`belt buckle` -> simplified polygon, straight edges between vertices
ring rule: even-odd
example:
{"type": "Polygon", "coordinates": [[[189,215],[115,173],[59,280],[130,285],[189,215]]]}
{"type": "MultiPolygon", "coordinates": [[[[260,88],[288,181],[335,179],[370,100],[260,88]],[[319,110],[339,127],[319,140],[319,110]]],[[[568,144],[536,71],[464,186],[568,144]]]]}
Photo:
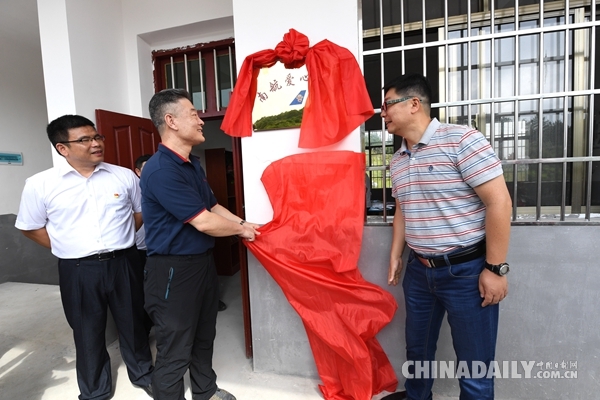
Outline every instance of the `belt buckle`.
{"type": "Polygon", "coordinates": [[[436,266],[432,259],[428,258],[426,259],[428,264],[430,268],[436,268],[436,266]]]}
{"type": "Polygon", "coordinates": [[[106,261],[114,258],[114,252],[107,252],[109,253],[99,254],[98,255],[98,261],[106,261]]]}

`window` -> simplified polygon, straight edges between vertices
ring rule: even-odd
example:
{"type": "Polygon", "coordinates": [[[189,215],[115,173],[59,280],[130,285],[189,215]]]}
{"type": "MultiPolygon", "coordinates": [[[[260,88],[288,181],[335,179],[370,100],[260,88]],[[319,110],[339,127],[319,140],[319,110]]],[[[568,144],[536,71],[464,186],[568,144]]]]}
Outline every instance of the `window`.
{"type": "MultiPolygon", "coordinates": [[[[368,91],[377,112],[383,99],[382,87],[389,80],[403,73],[420,72],[429,78],[434,92],[432,115],[442,122],[471,125],[482,132],[489,140],[502,162],[505,179],[513,201],[513,224],[568,223],[600,223],[600,69],[596,53],[600,38],[600,23],[596,20],[600,7],[589,0],[569,1],[518,0],[499,0],[487,1],[465,0],[423,0],[419,1],[363,0],[363,62],[368,91]]],[[[382,136],[386,129],[377,113],[365,125],[365,148],[373,198],[382,197],[384,202],[393,202],[388,180],[381,178],[382,170],[389,174],[389,154],[399,148],[401,140],[383,140],[378,150],[382,164],[372,157],[372,134],[382,136]]],[[[367,223],[389,223],[391,216],[385,213],[367,218],[367,223]]]]}
{"type": "Polygon", "coordinates": [[[201,118],[221,117],[225,114],[225,110],[229,103],[230,95],[236,80],[236,73],[234,43],[233,38],[222,41],[206,43],[177,49],[153,51],[153,57],[155,72],[155,88],[157,92],[166,88],[182,88],[187,90],[192,97],[193,103],[200,113],[201,118]]]}

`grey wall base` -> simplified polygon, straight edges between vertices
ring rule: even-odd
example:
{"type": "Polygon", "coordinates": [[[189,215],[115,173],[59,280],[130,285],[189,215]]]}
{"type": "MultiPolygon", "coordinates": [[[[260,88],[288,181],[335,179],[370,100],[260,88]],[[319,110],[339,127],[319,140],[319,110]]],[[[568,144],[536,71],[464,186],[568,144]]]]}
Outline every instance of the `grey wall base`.
{"type": "Polygon", "coordinates": [[[50,250],[43,247],[26,238],[15,226],[16,215],[11,214],[0,215],[0,283],[9,282],[17,282],[58,285],[58,281],[57,258],[51,254],[50,250]]]}
{"type": "MultiPolygon", "coordinates": [[[[15,227],[16,215],[12,214],[0,215],[0,283],[11,282],[58,285],[59,281],[57,259],[49,250],[28,239],[15,227]]],[[[115,323],[109,310],[107,323],[106,336],[107,343],[113,343],[118,337],[115,323]]]]}
{"type": "MultiPolygon", "coordinates": [[[[514,226],[511,231],[511,242],[508,261],[511,265],[509,295],[501,304],[499,336],[496,355],[498,361],[532,361],[544,363],[544,367],[534,367],[533,372],[547,370],[547,363],[576,362],[577,379],[537,379],[513,378],[496,380],[496,399],[517,400],[586,399],[597,398],[600,388],[597,378],[600,374],[600,318],[597,310],[600,303],[600,275],[597,268],[600,260],[599,231],[595,226],[514,226]]],[[[255,371],[303,376],[319,378],[301,320],[286,300],[280,288],[254,257],[250,255],[249,266],[254,364],[255,371]]],[[[401,373],[405,359],[404,324],[405,313],[401,286],[391,287],[386,284],[391,232],[391,227],[365,227],[359,268],[366,279],[390,291],[397,300],[399,307],[394,320],[377,336],[396,370],[402,388],[404,380],[401,373]]],[[[455,360],[449,327],[445,321],[438,344],[437,359],[447,361],[455,360]]],[[[437,379],[433,389],[435,393],[448,396],[459,396],[458,382],[454,379],[437,379]]]]}

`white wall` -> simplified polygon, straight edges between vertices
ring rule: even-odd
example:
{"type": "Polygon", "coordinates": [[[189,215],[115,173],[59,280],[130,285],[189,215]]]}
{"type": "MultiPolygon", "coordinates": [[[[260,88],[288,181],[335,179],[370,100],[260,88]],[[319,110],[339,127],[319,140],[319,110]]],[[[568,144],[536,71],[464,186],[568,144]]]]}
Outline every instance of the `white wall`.
{"type": "Polygon", "coordinates": [[[127,91],[122,17],[121,10],[121,0],[83,1],[78,0],[67,0],[67,14],[69,30],[69,40],[71,48],[71,56],[77,113],[90,117],[94,117],[94,110],[99,108],[119,112],[128,112],[128,99],[129,95],[127,91]]]}
{"type": "Polygon", "coordinates": [[[37,9],[36,0],[21,0],[17,2],[3,2],[0,6],[0,48],[2,52],[0,59],[0,139],[0,152],[16,152],[23,153],[24,164],[20,166],[10,165],[0,165],[0,214],[17,214],[21,193],[26,179],[33,174],[51,167],[51,149],[45,131],[47,119],[40,44],[38,32],[37,9]]]}
{"type": "Polygon", "coordinates": [[[48,108],[48,119],[51,120],[67,113],[76,113],[94,120],[94,110],[98,108],[128,113],[128,98],[126,78],[121,7],[120,0],[91,1],[65,0],[39,0],[40,33],[42,40],[42,48],[48,108]]]}
{"type": "MultiPolygon", "coordinates": [[[[43,63],[46,88],[46,101],[48,105],[48,122],[64,114],[80,114],[95,121],[95,109],[99,108],[128,114],[128,95],[127,91],[121,6],[121,0],[90,1],[68,0],[38,0],[38,10],[43,63]]],[[[54,165],[66,162],[54,151],[52,155],[54,165]]]]}
{"type": "Polygon", "coordinates": [[[174,0],[167,2],[160,0],[122,0],[124,40],[129,99],[129,113],[140,116],[148,117],[147,105],[154,92],[151,57],[151,50],[164,49],[233,37],[232,5],[230,0],[174,0]]]}

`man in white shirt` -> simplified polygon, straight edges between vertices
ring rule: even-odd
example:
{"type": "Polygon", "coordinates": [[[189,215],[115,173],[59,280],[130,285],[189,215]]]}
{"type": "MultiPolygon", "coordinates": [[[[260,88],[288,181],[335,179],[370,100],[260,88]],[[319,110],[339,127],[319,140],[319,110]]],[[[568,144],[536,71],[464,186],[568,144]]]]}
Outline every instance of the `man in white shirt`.
{"type": "MultiPolygon", "coordinates": [[[[142,264],[145,265],[147,254],[147,248],[145,242],[145,230],[143,225],[136,231],[136,245],[142,259],[142,264]]],[[[148,160],[152,156],[149,154],[144,154],[136,159],[135,163],[135,167],[134,171],[138,178],[140,177],[144,166],[148,160]]]]}
{"type": "Polygon", "coordinates": [[[50,250],[58,259],[60,291],[65,315],[73,331],[76,350],[76,367],[81,399],[103,400],[111,397],[112,383],[109,357],[106,349],[105,336],[107,308],[111,309],[119,334],[120,348],[131,382],[142,388],[151,396],[152,358],[143,323],[143,285],[133,272],[140,262],[135,245],[135,231],[142,224],[141,209],[141,194],[137,178],[131,170],[103,162],[104,156],[104,137],[98,134],[91,120],[77,115],[65,115],[51,122],[47,128],[48,137],[56,150],[68,163],[36,174],[26,181],[15,226],[27,237],[50,250]]]}

